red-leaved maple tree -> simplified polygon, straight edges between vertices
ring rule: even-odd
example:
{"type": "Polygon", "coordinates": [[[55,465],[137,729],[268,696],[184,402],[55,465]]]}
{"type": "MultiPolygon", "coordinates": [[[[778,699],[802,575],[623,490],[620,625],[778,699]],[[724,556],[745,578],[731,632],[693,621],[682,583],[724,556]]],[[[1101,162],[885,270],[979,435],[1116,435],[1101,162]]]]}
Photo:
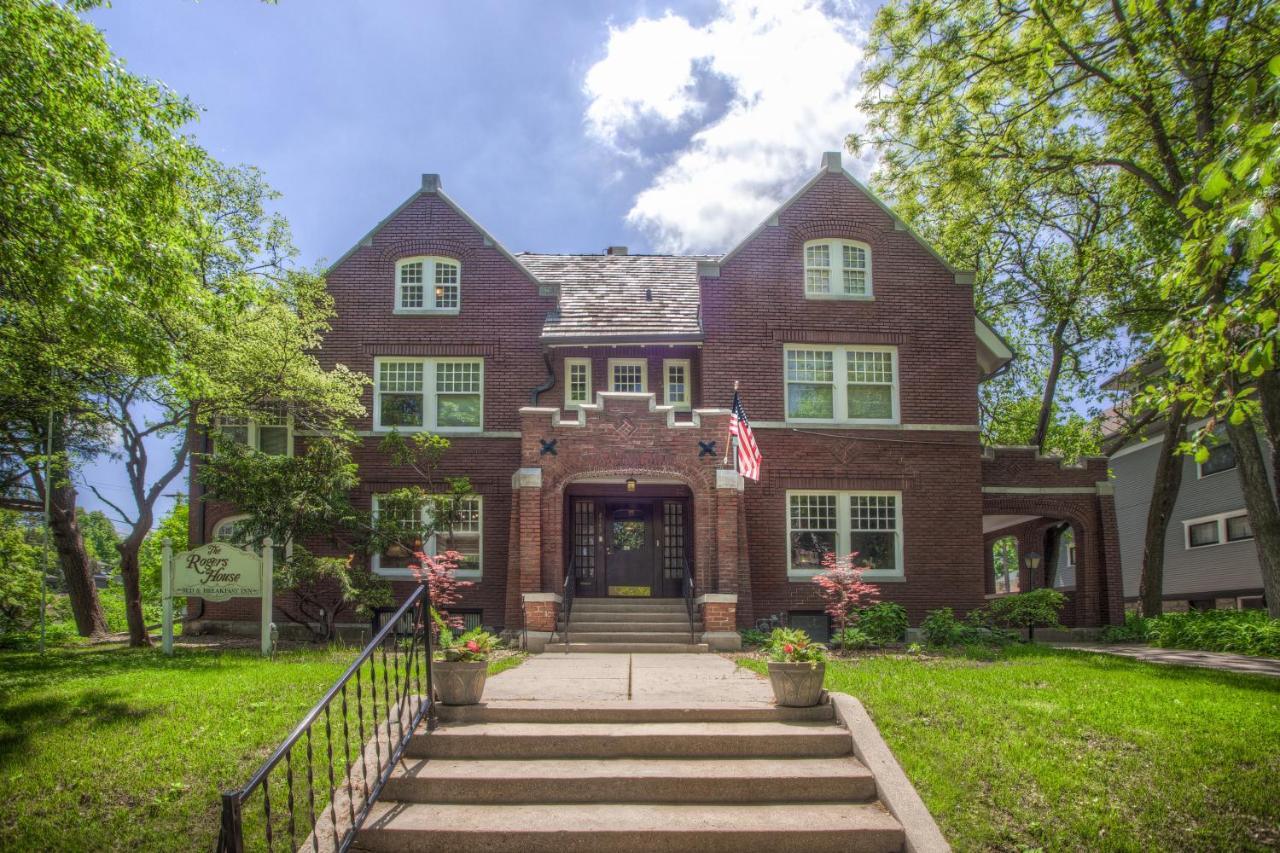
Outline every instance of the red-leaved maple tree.
{"type": "Polygon", "coordinates": [[[450,550],[432,556],[421,551],[414,551],[414,561],[408,566],[419,583],[427,583],[432,611],[432,634],[437,637],[439,625],[444,624],[452,630],[459,630],[464,626],[461,617],[450,616],[446,608],[461,600],[460,590],[474,585],[471,581],[459,580],[455,574],[462,557],[461,553],[450,550]]]}
{"type": "Polygon", "coordinates": [[[877,585],[862,581],[862,574],[870,565],[857,563],[858,552],[852,552],[842,557],[838,556],[832,551],[822,557],[823,572],[813,577],[813,582],[819,586],[821,596],[825,603],[825,611],[836,623],[841,641],[844,642],[844,633],[849,624],[857,621],[857,611],[874,603],[879,597],[880,591],[877,585]]]}

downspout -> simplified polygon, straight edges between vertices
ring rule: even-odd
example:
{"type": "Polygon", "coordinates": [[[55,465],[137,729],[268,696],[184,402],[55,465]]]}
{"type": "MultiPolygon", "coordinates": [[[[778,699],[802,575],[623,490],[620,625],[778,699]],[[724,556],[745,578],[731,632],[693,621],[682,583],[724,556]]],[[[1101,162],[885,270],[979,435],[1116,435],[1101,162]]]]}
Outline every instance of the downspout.
{"type": "Polygon", "coordinates": [[[544,362],[547,372],[547,378],[544,383],[530,390],[530,405],[534,407],[538,406],[539,396],[555,387],[556,382],[550,352],[544,352],[544,362]]]}

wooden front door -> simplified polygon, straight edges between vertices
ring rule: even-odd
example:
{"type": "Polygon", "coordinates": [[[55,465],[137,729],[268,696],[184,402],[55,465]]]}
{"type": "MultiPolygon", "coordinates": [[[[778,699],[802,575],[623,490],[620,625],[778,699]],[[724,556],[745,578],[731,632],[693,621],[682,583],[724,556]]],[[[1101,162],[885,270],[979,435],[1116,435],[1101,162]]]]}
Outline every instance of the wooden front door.
{"type": "Polygon", "coordinates": [[[605,558],[607,578],[607,595],[625,597],[650,597],[654,595],[656,561],[652,502],[607,503],[605,507],[605,558]]]}

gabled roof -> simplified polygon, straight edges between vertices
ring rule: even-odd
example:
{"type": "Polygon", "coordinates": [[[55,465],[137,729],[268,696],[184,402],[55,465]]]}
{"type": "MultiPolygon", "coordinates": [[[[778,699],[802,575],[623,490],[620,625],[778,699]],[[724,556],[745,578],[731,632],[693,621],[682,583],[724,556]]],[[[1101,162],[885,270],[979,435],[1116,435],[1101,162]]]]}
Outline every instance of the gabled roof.
{"type": "Polygon", "coordinates": [[[559,308],[547,316],[542,333],[543,342],[619,342],[700,341],[702,337],[698,264],[715,259],[708,256],[630,255],[626,254],[582,255],[521,253],[515,257],[540,281],[559,287],[559,308]]]}
{"type": "Polygon", "coordinates": [[[434,196],[438,198],[453,210],[479,233],[486,244],[495,248],[533,281],[540,284],[537,277],[526,267],[519,263],[515,256],[504,247],[485,229],[443,191],[439,174],[423,174],[420,188],[384,218],[327,268],[326,273],[330,273],[361,248],[371,245],[375,235],[407,208],[422,196],[434,196]]]}

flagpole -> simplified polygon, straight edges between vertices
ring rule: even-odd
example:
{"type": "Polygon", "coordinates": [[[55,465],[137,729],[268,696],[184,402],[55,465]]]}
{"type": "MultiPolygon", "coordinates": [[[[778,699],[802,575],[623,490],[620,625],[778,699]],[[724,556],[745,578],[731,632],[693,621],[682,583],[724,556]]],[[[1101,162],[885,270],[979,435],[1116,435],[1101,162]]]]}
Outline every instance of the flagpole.
{"type": "MultiPolygon", "coordinates": [[[[725,456],[721,465],[728,465],[731,455],[734,460],[734,470],[737,471],[737,455],[735,451],[735,444],[737,438],[731,435],[727,444],[725,456]]],[[[740,381],[735,379],[733,383],[733,390],[736,399],[739,392],[740,386],[740,381]]]]}

